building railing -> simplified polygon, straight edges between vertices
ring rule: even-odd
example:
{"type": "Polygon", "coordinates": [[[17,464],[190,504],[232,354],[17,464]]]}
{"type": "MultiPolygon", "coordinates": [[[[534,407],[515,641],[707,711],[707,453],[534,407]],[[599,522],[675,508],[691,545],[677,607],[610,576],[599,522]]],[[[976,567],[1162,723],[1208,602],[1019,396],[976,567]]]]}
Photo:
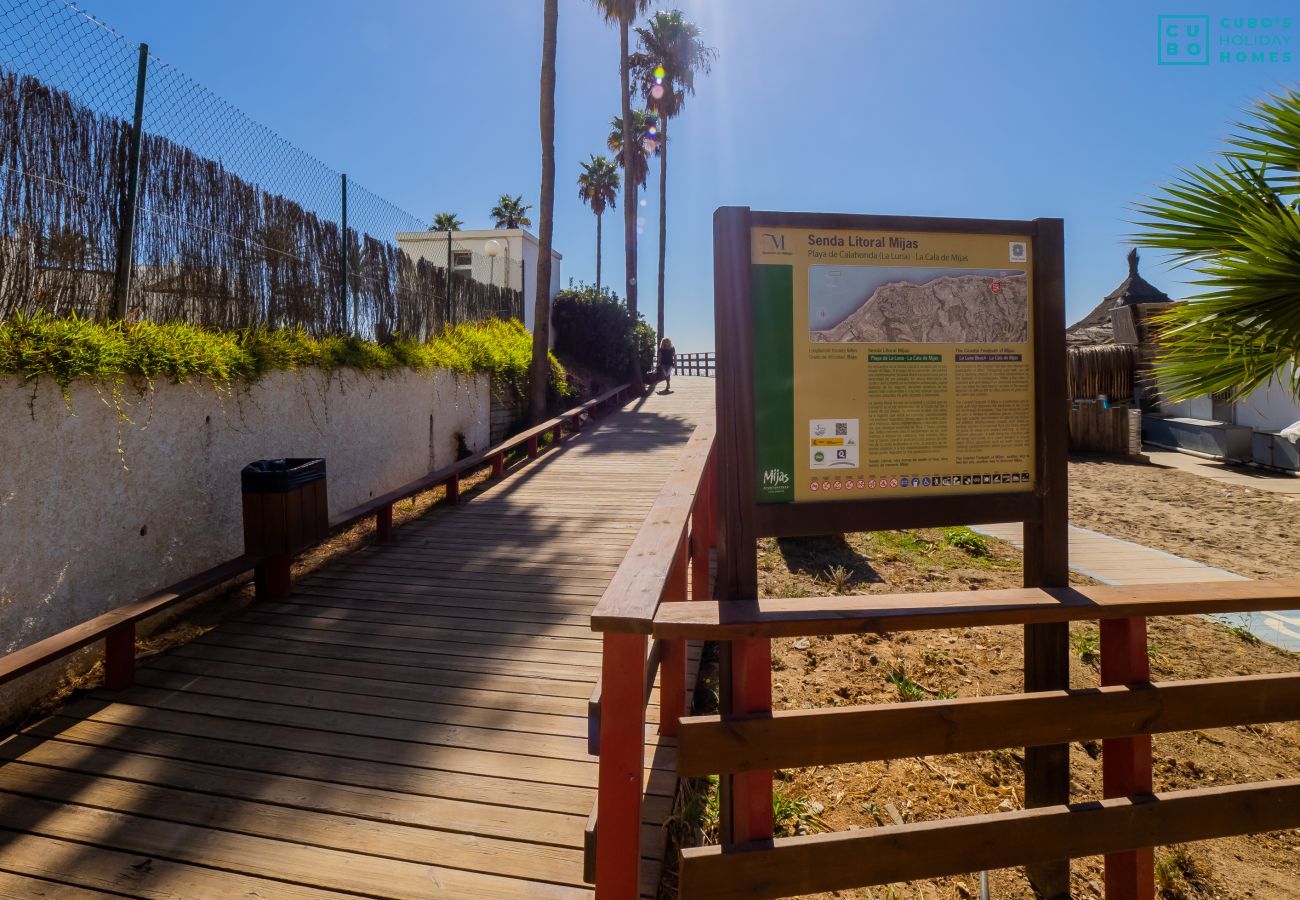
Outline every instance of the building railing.
{"type": "Polygon", "coordinates": [[[589,745],[599,757],[598,799],[587,827],[586,879],[596,885],[596,898],[635,898],[639,891],[641,810],[644,798],[643,766],[647,706],[657,674],[660,678],[660,735],[674,735],[686,708],[687,643],[680,639],[650,639],[656,611],[688,599],[710,596],[710,555],[716,544],[716,459],[713,422],[698,425],[635,539],[593,612],[590,627],[603,634],[601,677],[589,707],[589,745]]]}
{"type": "MultiPolygon", "coordinates": [[[[181,602],[255,572],[256,599],[281,599],[291,591],[291,555],[266,557],[244,554],[16,651],[0,658],[0,686],[49,664],[99,640],[105,641],[105,687],[113,691],[129,687],[134,682],[136,624],[181,602]]],[[[394,504],[442,486],[449,504],[458,502],[461,478],[490,464],[493,479],[505,475],[508,452],[527,447],[520,466],[537,457],[542,449],[540,441],[549,432],[558,445],[566,434],[579,432],[585,419],[624,402],[636,390],[626,383],[489,448],[429,474],[345,512],[330,521],[329,535],[335,534],[373,515],[376,543],[391,538],[394,504]]]]}
{"type": "Polygon", "coordinates": [[[676,356],[676,364],[677,374],[684,375],[693,375],[711,377],[716,376],[716,359],[714,351],[707,352],[681,353],[676,356]]]}
{"type": "Polygon", "coordinates": [[[839,764],[1096,740],[1103,741],[1103,800],[861,830],[683,849],[680,861],[680,896],[718,898],[780,897],[842,890],[1106,853],[1106,898],[1153,897],[1152,846],[1300,826],[1300,778],[1152,794],[1151,734],[1300,719],[1300,673],[1150,683],[1145,621],[1148,616],[1248,612],[1295,607],[1300,599],[1300,580],[1063,588],[766,600],[738,603],[699,602],[659,605],[652,630],[654,640],[741,640],[1100,620],[1102,688],[974,698],[684,718],[678,726],[678,773],[681,777],[839,764]]]}

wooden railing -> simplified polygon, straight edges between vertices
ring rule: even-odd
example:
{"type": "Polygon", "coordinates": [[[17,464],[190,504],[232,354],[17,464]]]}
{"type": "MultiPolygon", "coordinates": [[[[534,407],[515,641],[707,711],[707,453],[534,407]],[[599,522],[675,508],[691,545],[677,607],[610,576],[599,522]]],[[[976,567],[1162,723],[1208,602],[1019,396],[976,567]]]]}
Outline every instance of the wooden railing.
{"type": "Polygon", "coordinates": [[[950,700],[684,718],[678,730],[678,773],[683,776],[734,773],[1102,740],[1104,800],[855,831],[684,849],[679,863],[681,897],[744,898],[803,895],[1106,853],[1107,899],[1153,897],[1152,846],[1300,826],[1300,778],[1153,794],[1150,734],[1300,719],[1300,673],[1160,683],[1149,682],[1146,616],[1241,612],[1293,608],[1300,602],[1300,580],[1283,581],[1036,589],[661,605],[651,633],[657,640],[727,640],[1100,620],[1102,688],[950,700]]]}
{"type": "Polygon", "coordinates": [[[660,678],[660,734],[674,735],[686,708],[687,643],[680,639],[649,639],[656,611],[692,597],[710,597],[710,554],[715,546],[716,470],[713,423],[699,424],[592,615],[592,630],[603,633],[601,677],[589,707],[591,751],[599,756],[598,798],[587,828],[587,879],[596,885],[596,898],[635,898],[638,891],[646,709],[657,673],[660,678]]]}
{"type": "MultiPolygon", "coordinates": [[[[112,610],[0,658],[0,686],[62,658],[101,639],[105,642],[105,687],[115,691],[128,687],[134,682],[136,624],[177,604],[255,571],[258,599],[277,599],[289,593],[291,556],[261,557],[246,554],[221,563],[170,586],[112,610]]],[[[331,536],[372,515],[375,519],[375,540],[380,543],[391,537],[393,504],[444,485],[448,502],[456,503],[462,477],[489,464],[494,478],[505,474],[507,453],[526,445],[525,463],[540,453],[540,440],[550,432],[558,445],[565,432],[577,433],[584,419],[622,402],[636,390],[626,383],[485,450],[429,474],[341,514],[330,522],[331,536]]]]}
{"type": "Polygon", "coordinates": [[[694,375],[712,377],[716,375],[716,359],[714,351],[707,352],[681,353],[676,356],[677,373],[681,375],[694,375]]]}

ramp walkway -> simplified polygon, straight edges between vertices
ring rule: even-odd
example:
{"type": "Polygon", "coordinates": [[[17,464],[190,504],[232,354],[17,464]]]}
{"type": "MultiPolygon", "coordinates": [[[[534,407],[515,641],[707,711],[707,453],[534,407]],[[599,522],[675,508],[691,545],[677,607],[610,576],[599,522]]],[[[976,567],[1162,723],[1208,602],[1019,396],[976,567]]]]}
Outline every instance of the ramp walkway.
{"type": "MultiPolygon", "coordinates": [[[[584,829],[596,799],[597,763],[588,753],[588,703],[601,670],[601,638],[589,628],[589,615],[625,554],[698,420],[713,416],[713,379],[676,378],[675,393],[638,398],[491,486],[396,530],[390,542],[350,554],[296,584],[286,601],[258,604],[195,641],[143,664],[126,691],[96,691],[0,745],[0,897],[321,897],[577,898],[593,893],[584,880],[584,829]]],[[[642,896],[654,897],[675,776],[674,741],[656,735],[657,698],[652,696],[644,744],[648,797],[643,813],[642,896]]]]}

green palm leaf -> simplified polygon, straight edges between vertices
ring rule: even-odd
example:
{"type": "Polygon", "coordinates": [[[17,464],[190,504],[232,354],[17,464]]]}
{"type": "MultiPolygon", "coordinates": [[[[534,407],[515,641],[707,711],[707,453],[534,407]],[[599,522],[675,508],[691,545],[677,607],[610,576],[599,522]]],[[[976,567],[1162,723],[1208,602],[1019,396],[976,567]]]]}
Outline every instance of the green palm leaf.
{"type": "Polygon", "coordinates": [[[1238,398],[1267,383],[1278,382],[1300,396],[1300,375],[1295,364],[1300,357],[1300,210],[1285,198],[1297,191],[1297,168],[1300,164],[1300,95],[1293,91],[1257,103],[1253,120],[1238,127],[1220,164],[1187,170],[1157,196],[1135,205],[1140,217],[1136,244],[1169,252],[1177,264],[1191,267],[1199,276],[1191,283],[1201,290],[1159,318],[1161,342],[1155,369],[1164,395],[1176,400],[1221,391],[1238,398]]]}

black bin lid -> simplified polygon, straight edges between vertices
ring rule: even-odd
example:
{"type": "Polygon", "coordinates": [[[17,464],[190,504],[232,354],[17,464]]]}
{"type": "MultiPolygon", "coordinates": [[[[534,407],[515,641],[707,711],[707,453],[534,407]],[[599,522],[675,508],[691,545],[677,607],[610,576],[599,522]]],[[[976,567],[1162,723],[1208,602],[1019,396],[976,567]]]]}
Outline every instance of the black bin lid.
{"type": "Polygon", "coordinates": [[[246,493],[283,493],[324,478],[326,474],[325,458],[282,458],[267,460],[258,460],[244,467],[241,472],[242,491],[246,493]]]}

